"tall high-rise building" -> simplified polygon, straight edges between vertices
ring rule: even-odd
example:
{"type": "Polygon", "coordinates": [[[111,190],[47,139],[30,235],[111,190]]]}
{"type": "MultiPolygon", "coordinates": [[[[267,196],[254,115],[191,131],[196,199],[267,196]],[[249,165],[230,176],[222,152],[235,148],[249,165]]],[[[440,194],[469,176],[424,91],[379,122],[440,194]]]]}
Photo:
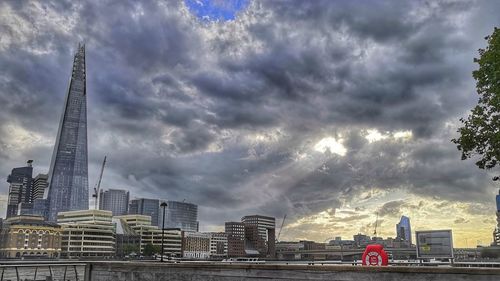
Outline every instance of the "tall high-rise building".
{"type": "Polygon", "coordinates": [[[41,199],[43,199],[45,192],[45,191],[48,186],[48,175],[46,174],[39,174],[34,178],[33,182],[32,195],[32,200],[41,199]]]}
{"type": "Polygon", "coordinates": [[[402,216],[399,223],[396,226],[397,238],[398,238],[409,243],[409,246],[413,245],[412,244],[412,238],[410,220],[407,216],[402,216]]]}
{"type": "Polygon", "coordinates": [[[134,199],[130,200],[129,209],[128,213],[130,214],[134,214],[151,216],[151,224],[154,226],[159,226],[158,222],[159,214],[159,207],[160,201],[157,199],[138,198],[140,199],[134,199]]]}
{"type": "Polygon", "coordinates": [[[113,216],[117,216],[126,215],[128,212],[129,192],[125,190],[115,189],[111,189],[107,190],[100,190],[99,201],[99,210],[108,210],[113,212],[113,216]]]}
{"type": "Polygon", "coordinates": [[[86,75],[85,52],[84,45],[79,45],[74,58],[71,78],[60,122],[51,162],[49,173],[49,186],[45,196],[48,200],[48,218],[51,222],[57,220],[57,212],[77,210],[87,210],[89,206],[88,175],[87,132],[87,127],[86,84],[86,75]]]}
{"type": "Polygon", "coordinates": [[[275,218],[266,216],[258,215],[252,215],[248,216],[244,216],[241,220],[245,227],[245,234],[246,240],[256,248],[259,252],[261,256],[274,258],[275,254],[275,218]]]}
{"type": "Polygon", "coordinates": [[[32,176],[33,171],[32,164],[32,160],[27,160],[27,166],[13,169],[7,179],[7,181],[10,185],[9,186],[8,201],[6,218],[18,215],[19,204],[24,203],[31,203],[31,199],[32,185],[33,181],[32,176]]]}
{"type": "MultiPolygon", "coordinates": [[[[165,228],[178,228],[183,231],[190,232],[198,232],[199,228],[199,224],[197,220],[198,206],[192,203],[172,201],[166,201],[167,205],[165,215],[165,228]]],[[[158,226],[161,227],[162,223],[163,210],[159,210],[158,226]]]]}

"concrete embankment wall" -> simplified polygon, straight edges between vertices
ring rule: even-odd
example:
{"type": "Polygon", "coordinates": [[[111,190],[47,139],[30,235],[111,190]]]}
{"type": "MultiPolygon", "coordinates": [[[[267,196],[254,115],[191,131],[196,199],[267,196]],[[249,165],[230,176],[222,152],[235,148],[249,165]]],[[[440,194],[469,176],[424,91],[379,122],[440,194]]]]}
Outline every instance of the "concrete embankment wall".
{"type": "Polygon", "coordinates": [[[362,280],[371,281],[378,280],[397,281],[401,280],[408,281],[438,280],[467,281],[500,280],[500,269],[486,268],[459,268],[425,267],[373,267],[325,265],[275,265],[211,264],[169,264],[130,262],[98,262],[89,264],[87,281],[182,281],[186,280],[195,281],[237,281],[250,280],[254,281],[291,280],[320,280],[337,281],[362,280]]]}

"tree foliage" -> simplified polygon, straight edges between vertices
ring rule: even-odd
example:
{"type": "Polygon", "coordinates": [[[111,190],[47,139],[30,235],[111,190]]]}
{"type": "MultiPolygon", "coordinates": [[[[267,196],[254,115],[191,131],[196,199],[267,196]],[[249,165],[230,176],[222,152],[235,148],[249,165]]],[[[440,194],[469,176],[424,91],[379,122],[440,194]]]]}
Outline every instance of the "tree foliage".
{"type": "Polygon", "coordinates": [[[479,68],[472,73],[476,83],[477,92],[480,97],[478,103],[472,110],[467,119],[461,118],[460,120],[464,126],[457,130],[460,134],[459,138],[451,140],[453,143],[457,144],[457,148],[462,152],[462,160],[477,156],[479,159],[475,164],[482,169],[490,169],[496,166],[500,160],[500,29],[495,28],[493,34],[485,38],[488,42],[488,46],[484,49],[479,49],[479,58],[475,58],[474,62],[478,64],[479,68]]]}
{"type": "Polygon", "coordinates": [[[489,258],[496,259],[500,257],[500,249],[490,248],[489,247],[481,249],[481,257],[484,258],[489,258]]]}
{"type": "Polygon", "coordinates": [[[123,253],[124,255],[128,255],[134,253],[138,254],[140,250],[139,246],[137,245],[127,244],[123,246],[123,253]]]}
{"type": "Polygon", "coordinates": [[[142,253],[146,256],[153,256],[155,254],[159,254],[161,251],[161,246],[157,245],[153,245],[149,243],[147,244],[146,244],[144,248],[144,253],[142,253]]]}

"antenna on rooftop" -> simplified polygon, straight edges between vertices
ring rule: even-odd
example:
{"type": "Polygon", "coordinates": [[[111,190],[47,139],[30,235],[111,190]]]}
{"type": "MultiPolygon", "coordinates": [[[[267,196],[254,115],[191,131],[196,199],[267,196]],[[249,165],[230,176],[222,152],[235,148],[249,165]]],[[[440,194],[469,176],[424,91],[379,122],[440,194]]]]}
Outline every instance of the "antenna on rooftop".
{"type": "Polygon", "coordinates": [[[376,238],[377,233],[377,229],[378,219],[378,211],[376,214],[376,219],[375,224],[374,233],[373,233],[376,238]]]}

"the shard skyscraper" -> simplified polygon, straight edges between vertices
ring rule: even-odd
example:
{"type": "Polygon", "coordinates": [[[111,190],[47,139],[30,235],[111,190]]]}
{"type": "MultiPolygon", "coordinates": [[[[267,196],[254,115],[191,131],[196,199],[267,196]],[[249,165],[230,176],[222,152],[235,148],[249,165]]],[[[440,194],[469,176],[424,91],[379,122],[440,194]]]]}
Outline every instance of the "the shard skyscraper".
{"type": "Polygon", "coordinates": [[[74,57],[71,79],[69,85],[65,101],[64,109],[59,126],[58,133],[52,157],[49,175],[49,187],[46,194],[48,211],[48,219],[51,221],[56,221],[58,212],[64,211],[89,209],[88,170],[87,138],[86,93],[86,79],[85,46],[79,44],[78,49],[74,57]]]}

